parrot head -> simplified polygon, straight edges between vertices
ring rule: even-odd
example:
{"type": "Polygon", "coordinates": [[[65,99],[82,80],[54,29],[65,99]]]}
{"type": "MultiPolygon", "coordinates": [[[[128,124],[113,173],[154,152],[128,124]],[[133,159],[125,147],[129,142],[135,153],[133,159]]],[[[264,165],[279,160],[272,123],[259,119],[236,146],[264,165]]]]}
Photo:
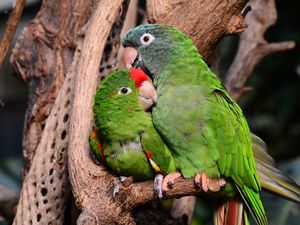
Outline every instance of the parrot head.
{"type": "Polygon", "coordinates": [[[170,26],[154,24],[144,24],[130,30],[126,33],[122,40],[122,44],[125,49],[124,51],[123,60],[126,68],[132,68],[130,67],[140,68],[149,75],[152,79],[156,79],[160,71],[166,66],[179,61],[180,57],[188,56],[185,49],[189,49],[189,53],[194,52],[198,54],[198,50],[194,46],[192,42],[185,34],[170,26]]]}
{"type": "Polygon", "coordinates": [[[131,111],[147,110],[155,103],[157,98],[156,91],[152,83],[150,78],[140,69],[131,68],[130,70],[119,70],[112,73],[101,83],[95,96],[95,104],[97,104],[105,111],[123,112],[125,113],[131,111]]]}

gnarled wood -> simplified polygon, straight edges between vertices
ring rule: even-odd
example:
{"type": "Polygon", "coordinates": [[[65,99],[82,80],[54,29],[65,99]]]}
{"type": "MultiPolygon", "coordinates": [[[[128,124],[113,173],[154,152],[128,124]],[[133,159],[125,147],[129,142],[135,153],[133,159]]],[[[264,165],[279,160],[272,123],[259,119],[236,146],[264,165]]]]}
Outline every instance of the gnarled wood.
{"type": "Polygon", "coordinates": [[[14,224],[62,224],[65,220],[64,213],[70,193],[69,183],[67,178],[66,149],[67,150],[69,118],[71,111],[70,103],[72,98],[73,77],[69,76],[65,79],[67,70],[70,66],[75,48],[75,39],[77,34],[87,20],[92,6],[92,2],[84,1],[63,2],[51,1],[44,1],[40,12],[30,25],[24,29],[14,49],[11,59],[14,70],[28,85],[30,90],[24,137],[24,156],[31,165],[24,180],[16,213],[14,224]],[[61,94],[61,98],[56,98],[59,90],[61,94]]]}
{"type": "Polygon", "coordinates": [[[226,35],[239,33],[244,30],[245,26],[244,23],[244,19],[241,13],[248,0],[231,0],[223,1],[201,0],[203,1],[193,0],[188,1],[180,0],[175,1],[171,0],[147,0],[147,11],[148,21],[151,23],[156,23],[172,25],[178,28],[190,37],[198,48],[200,52],[205,59],[208,59],[214,49],[215,45],[222,37],[226,35]]]}
{"type": "Polygon", "coordinates": [[[255,67],[263,58],[272,53],[289,50],[295,47],[295,43],[292,41],[277,43],[269,43],[264,39],[264,35],[268,28],[276,23],[277,17],[276,9],[274,0],[266,0],[262,1],[258,0],[250,0],[249,3],[252,9],[246,16],[245,22],[249,27],[240,36],[239,46],[237,54],[226,75],[226,86],[234,99],[238,99],[243,93],[252,89],[247,87],[244,87],[245,83],[253,71],[255,67]]]}
{"type": "Polygon", "coordinates": [[[64,81],[67,71],[70,66],[76,45],[75,40],[77,34],[81,28],[87,21],[91,12],[92,6],[92,1],[79,0],[71,1],[66,0],[60,1],[56,1],[44,0],[40,10],[36,17],[22,32],[17,41],[10,59],[12,67],[13,74],[21,78],[29,86],[29,99],[25,119],[23,143],[23,152],[26,167],[24,172],[27,172],[32,161],[41,138],[43,130],[46,124],[46,120],[49,115],[55,99],[64,81]]]}
{"type": "Polygon", "coordinates": [[[75,69],[75,81],[73,107],[70,124],[69,138],[68,157],[70,179],[75,200],[82,211],[77,221],[77,224],[134,224],[134,221],[129,211],[122,211],[118,202],[113,202],[111,197],[113,193],[111,191],[115,178],[106,171],[95,164],[90,156],[90,152],[88,142],[88,135],[91,127],[92,115],[93,95],[95,91],[98,78],[99,63],[101,59],[105,43],[112,25],[117,17],[122,5],[123,0],[113,1],[103,1],[99,2],[86,28],[85,38],[80,40],[77,51],[81,53],[78,59],[77,67],[75,69]]]}

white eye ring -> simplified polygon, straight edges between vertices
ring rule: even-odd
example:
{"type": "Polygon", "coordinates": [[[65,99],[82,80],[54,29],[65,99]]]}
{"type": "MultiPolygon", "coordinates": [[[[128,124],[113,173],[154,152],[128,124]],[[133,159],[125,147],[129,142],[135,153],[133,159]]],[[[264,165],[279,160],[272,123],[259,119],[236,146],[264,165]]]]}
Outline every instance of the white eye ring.
{"type": "Polygon", "coordinates": [[[123,95],[128,94],[132,92],[132,89],[128,87],[121,87],[119,91],[118,90],[118,94],[119,94],[123,95]]]}
{"type": "Polygon", "coordinates": [[[141,43],[144,45],[149,45],[155,38],[154,36],[148,33],[146,33],[142,35],[140,39],[141,43]]]}

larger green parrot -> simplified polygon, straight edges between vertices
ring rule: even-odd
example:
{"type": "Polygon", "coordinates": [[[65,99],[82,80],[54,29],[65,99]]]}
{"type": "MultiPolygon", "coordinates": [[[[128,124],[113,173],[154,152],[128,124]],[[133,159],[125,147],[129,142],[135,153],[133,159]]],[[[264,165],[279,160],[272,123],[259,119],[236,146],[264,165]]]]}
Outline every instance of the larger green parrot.
{"type": "MultiPolygon", "coordinates": [[[[214,191],[223,185],[222,178],[226,178],[226,186],[217,194],[229,198],[239,195],[253,216],[257,224],[262,225],[267,224],[264,208],[259,195],[261,188],[253,157],[251,136],[248,125],[240,107],[234,102],[219,79],[209,68],[190,39],[173,27],[162,25],[148,24],[142,25],[127,32],[122,42],[125,48],[124,55],[124,62],[127,67],[140,67],[152,78],[156,87],[158,98],[157,103],[153,110],[153,123],[170,149],[175,160],[177,170],[186,178],[195,177],[195,182],[205,191],[214,191]]],[[[166,177],[166,183],[172,183],[179,173],[166,177]]],[[[264,155],[257,154],[258,158],[262,157],[261,165],[266,166],[270,161],[263,159],[264,155]]],[[[217,223],[221,224],[225,223],[217,216],[217,223]]],[[[247,214],[243,213],[245,218],[244,224],[248,223],[247,214]]],[[[296,187],[295,191],[299,193],[299,188],[294,185],[292,189],[296,187]]],[[[239,222],[232,224],[243,224],[239,218],[239,222]]],[[[229,213],[231,204],[227,204],[229,213]]],[[[239,209],[235,204],[232,208],[239,209]]]]}
{"type": "MultiPolygon", "coordinates": [[[[116,71],[109,75],[99,87],[94,98],[94,109],[93,107],[96,129],[90,134],[90,145],[93,152],[96,157],[114,171],[117,175],[124,176],[133,176],[135,180],[145,180],[154,178],[156,174],[165,175],[176,170],[174,161],[168,149],[154,127],[150,115],[143,110],[152,104],[155,99],[155,90],[149,79],[142,70],[132,68],[130,71],[126,70],[122,70],[116,71]],[[142,93],[150,93],[145,95],[142,93]],[[149,98],[150,95],[154,97],[149,98]]],[[[159,197],[163,197],[160,188],[160,184],[155,188],[158,192],[159,197]]]]}

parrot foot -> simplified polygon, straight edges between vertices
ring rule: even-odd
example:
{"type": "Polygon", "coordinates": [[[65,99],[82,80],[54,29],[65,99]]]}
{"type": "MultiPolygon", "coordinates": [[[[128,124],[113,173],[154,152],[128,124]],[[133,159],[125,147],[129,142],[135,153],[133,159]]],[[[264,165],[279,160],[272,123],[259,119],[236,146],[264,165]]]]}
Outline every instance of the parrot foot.
{"type": "Polygon", "coordinates": [[[205,173],[200,173],[196,175],[194,179],[195,181],[195,185],[200,188],[205,192],[210,192],[208,191],[215,192],[216,192],[220,190],[226,183],[225,179],[221,178],[212,178],[208,177],[205,173]]]}
{"type": "Polygon", "coordinates": [[[162,186],[162,190],[165,191],[166,191],[172,187],[176,179],[182,176],[181,173],[177,172],[173,172],[175,173],[171,173],[166,176],[163,181],[162,186]]]}
{"type": "Polygon", "coordinates": [[[128,187],[133,183],[133,177],[120,176],[117,182],[115,183],[113,191],[113,199],[115,199],[116,195],[117,195],[121,188],[121,186],[128,187]]]}
{"type": "Polygon", "coordinates": [[[155,191],[158,195],[159,199],[162,199],[163,197],[163,191],[162,186],[163,180],[163,176],[162,174],[158,174],[155,176],[154,183],[154,189],[155,191]]]}

